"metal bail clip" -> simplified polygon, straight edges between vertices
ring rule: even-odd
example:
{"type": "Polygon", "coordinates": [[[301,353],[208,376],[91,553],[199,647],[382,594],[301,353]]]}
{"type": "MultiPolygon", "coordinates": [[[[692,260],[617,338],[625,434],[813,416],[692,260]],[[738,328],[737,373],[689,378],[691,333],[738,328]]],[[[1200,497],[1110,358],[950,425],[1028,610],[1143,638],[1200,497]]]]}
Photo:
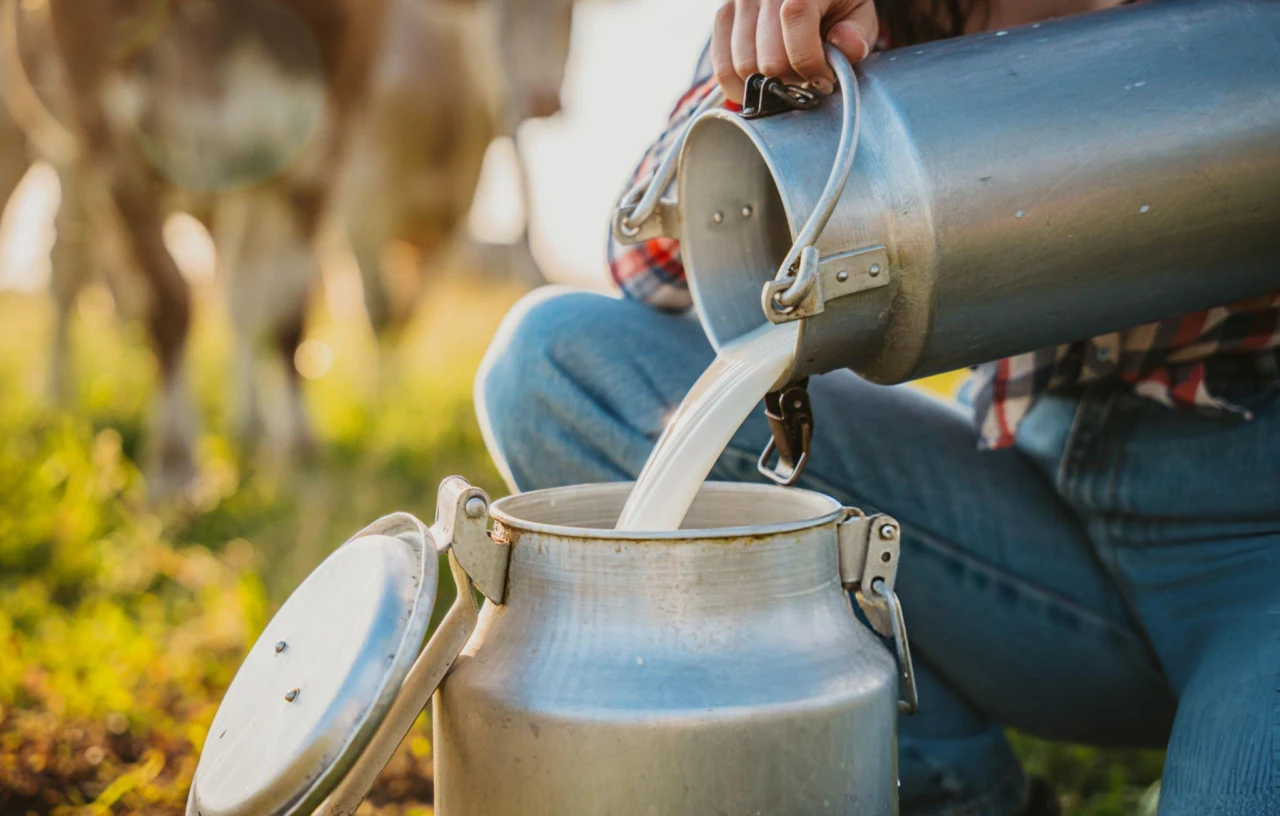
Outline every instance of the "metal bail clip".
{"type": "Polygon", "coordinates": [[[772,436],[762,453],[758,462],[759,472],[780,485],[791,486],[798,481],[808,461],[814,420],[807,388],[807,377],[793,383],[780,390],[765,395],[766,418],[772,431],[772,436]],[[769,462],[776,450],[778,457],[777,467],[770,467],[769,462]]]}
{"type": "Polygon", "coordinates": [[[756,73],[748,77],[745,84],[743,103],[740,114],[745,119],[761,118],[794,110],[809,110],[818,106],[822,98],[815,92],[803,87],[785,84],[778,78],[756,73]]]}

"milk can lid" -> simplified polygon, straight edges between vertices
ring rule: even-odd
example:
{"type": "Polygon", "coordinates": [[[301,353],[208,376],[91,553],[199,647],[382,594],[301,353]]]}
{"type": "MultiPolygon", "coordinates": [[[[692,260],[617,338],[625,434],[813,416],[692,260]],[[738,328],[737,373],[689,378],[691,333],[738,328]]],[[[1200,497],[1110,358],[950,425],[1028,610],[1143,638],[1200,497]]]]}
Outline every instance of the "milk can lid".
{"type": "Polygon", "coordinates": [[[312,812],[336,786],[358,758],[385,717],[422,645],[437,593],[438,567],[432,536],[414,517],[399,513],[373,524],[330,555],[291,595],[250,650],[225,695],[210,728],[193,781],[189,814],[204,816],[256,816],[312,812]]]}

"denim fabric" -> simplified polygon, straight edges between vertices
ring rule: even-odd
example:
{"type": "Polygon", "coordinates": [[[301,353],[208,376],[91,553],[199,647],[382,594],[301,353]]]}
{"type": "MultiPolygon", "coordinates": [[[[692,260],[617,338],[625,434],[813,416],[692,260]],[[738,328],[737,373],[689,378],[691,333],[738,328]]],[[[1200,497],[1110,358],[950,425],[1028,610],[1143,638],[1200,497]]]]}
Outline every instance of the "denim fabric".
{"type": "MultiPolygon", "coordinates": [[[[876,387],[845,371],[809,382],[816,422],[812,459],[801,484],[864,510],[890,513],[904,525],[898,591],[906,611],[920,684],[920,712],[901,720],[899,742],[902,814],[1013,814],[1025,796],[1026,780],[1002,733],[1007,725],[1049,738],[1116,746],[1168,746],[1160,816],[1250,816],[1280,813],[1280,432],[1280,404],[1271,393],[1241,393],[1256,414],[1252,422],[1177,412],[1115,389],[1043,398],[1022,422],[1014,449],[979,452],[967,410],[906,387],[876,387]]],[[[509,317],[487,357],[477,384],[477,404],[490,450],[515,490],[636,477],[670,413],[714,356],[696,320],[593,294],[548,289],[527,298],[509,317]]],[[[759,408],[736,435],[711,475],[715,479],[760,481],[754,463],[770,432],[759,408]]]]}

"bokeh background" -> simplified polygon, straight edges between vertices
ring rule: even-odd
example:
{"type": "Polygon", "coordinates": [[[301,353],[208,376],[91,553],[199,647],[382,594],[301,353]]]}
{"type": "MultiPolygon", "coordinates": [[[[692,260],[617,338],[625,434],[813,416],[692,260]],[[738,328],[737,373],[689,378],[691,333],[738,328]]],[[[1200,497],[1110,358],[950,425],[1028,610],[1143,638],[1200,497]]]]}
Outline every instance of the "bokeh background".
{"type": "MultiPolygon", "coordinates": [[[[77,299],[71,335],[72,391],[60,405],[47,396],[52,309],[47,289],[59,179],[47,164],[33,165],[0,220],[0,813],[181,813],[204,733],[243,653],[293,586],[350,534],[384,513],[402,509],[430,519],[436,485],[448,474],[460,473],[497,496],[506,491],[484,451],[471,403],[472,379],[488,339],[524,286],[454,266],[435,273],[407,328],[393,343],[378,343],[369,328],[353,259],[339,238],[326,244],[323,280],[311,301],[306,339],[294,357],[319,447],[302,467],[267,449],[244,450],[232,434],[231,330],[211,239],[195,219],[176,215],[166,226],[166,241],[195,292],[190,381],[201,422],[197,440],[198,477],[180,502],[154,502],[142,473],[157,371],[143,325],[119,317],[109,289],[96,281],[77,299]]],[[[603,250],[610,209],[633,165],[660,128],[702,45],[716,0],[585,0],[575,5],[571,49],[559,115],[523,123],[517,136],[530,179],[529,212],[521,205],[512,141],[492,144],[466,230],[475,241],[505,243],[518,239],[527,220],[534,258],[550,280],[607,290],[603,250]]],[[[1149,805],[1161,755],[1057,746],[1014,735],[1029,768],[1057,784],[1069,813],[1126,814],[1149,805]]],[[[429,814],[432,791],[430,729],[424,714],[361,813],[429,814]]],[[[922,385],[946,393],[959,378],[951,375],[922,385]]]]}

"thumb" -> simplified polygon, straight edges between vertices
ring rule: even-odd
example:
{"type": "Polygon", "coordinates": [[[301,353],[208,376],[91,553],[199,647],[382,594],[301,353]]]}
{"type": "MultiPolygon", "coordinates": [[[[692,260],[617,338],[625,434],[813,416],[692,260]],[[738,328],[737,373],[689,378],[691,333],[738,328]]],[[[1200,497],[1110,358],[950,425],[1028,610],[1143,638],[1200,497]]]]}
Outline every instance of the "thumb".
{"type": "Polygon", "coordinates": [[[826,39],[853,63],[859,62],[870,54],[872,46],[878,39],[878,19],[874,3],[870,0],[865,0],[856,5],[847,16],[833,23],[828,30],[826,39]]]}

